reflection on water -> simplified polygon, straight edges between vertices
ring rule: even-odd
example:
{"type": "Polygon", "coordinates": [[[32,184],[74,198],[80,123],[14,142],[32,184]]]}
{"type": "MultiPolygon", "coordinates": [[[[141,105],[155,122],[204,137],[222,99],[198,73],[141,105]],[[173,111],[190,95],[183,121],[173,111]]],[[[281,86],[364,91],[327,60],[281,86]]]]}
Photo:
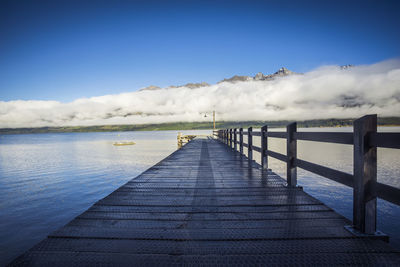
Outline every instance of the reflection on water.
{"type": "MultiPolygon", "coordinates": [[[[74,133],[17,135],[0,135],[0,266],[5,264],[44,238],[51,232],[59,228],[87,209],[93,204],[168,155],[177,148],[177,130],[156,132],[74,133]],[[136,146],[113,146],[114,141],[136,141],[136,146]]],[[[352,212],[352,190],[335,182],[298,169],[299,183],[308,192],[351,220],[352,212]]],[[[298,157],[302,159],[352,173],[352,146],[302,141],[298,143],[298,157]]],[[[378,149],[378,178],[380,182],[400,187],[400,151],[392,149],[378,149]]],[[[400,208],[384,201],[378,201],[379,209],[378,228],[391,236],[391,242],[400,249],[400,208]]],[[[269,148],[281,153],[286,153],[286,143],[283,139],[269,138],[269,148]]],[[[286,167],[282,162],[269,158],[269,167],[285,178],[286,167]]],[[[351,131],[351,128],[316,128],[314,129],[298,129],[302,131],[351,131]]],[[[209,134],[211,131],[183,131],[184,134],[209,134]]],[[[379,129],[381,131],[400,131],[400,127],[379,129]]],[[[259,137],[254,137],[254,145],[260,146],[259,137]]],[[[259,161],[260,155],[254,151],[254,159],[259,161]]]]}

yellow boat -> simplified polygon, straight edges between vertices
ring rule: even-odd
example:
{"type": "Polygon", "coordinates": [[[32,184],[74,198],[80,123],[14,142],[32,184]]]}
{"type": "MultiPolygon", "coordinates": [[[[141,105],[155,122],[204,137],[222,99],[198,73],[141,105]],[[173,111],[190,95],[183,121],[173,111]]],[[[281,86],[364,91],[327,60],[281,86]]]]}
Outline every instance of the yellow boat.
{"type": "Polygon", "coordinates": [[[127,142],[129,141],[125,142],[116,142],[112,144],[115,146],[122,146],[131,145],[135,145],[136,143],[131,141],[127,142]]]}

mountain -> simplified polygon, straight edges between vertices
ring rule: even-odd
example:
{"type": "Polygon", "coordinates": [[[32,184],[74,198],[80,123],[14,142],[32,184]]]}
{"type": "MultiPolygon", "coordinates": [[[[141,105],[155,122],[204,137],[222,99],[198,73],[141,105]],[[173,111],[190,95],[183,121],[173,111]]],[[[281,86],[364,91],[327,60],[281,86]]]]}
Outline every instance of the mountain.
{"type": "Polygon", "coordinates": [[[246,81],[253,80],[253,77],[249,76],[240,76],[236,75],[234,76],[226,79],[226,78],[218,82],[219,83],[226,82],[230,82],[234,83],[235,82],[246,81]]]}
{"type": "Polygon", "coordinates": [[[283,67],[277,71],[273,74],[265,75],[261,72],[257,73],[254,77],[248,76],[238,76],[236,75],[230,78],[226,79],[224,79],[218,83],[226,82],[230,82],[235,83],[233,82],[247,81],[256,80],[254,81],[267,80],[272,80],[278,77],[283,77],[291,75],[299,74],[301,73],[296,73],[287,69],[283,67]]]}
{"type": "Polygon", "coordinates": [[[170,86],[167,88],[175,88],[186,87],[192,89],[200,88],[201,87],[209,86],[211,85],[205,82],[200,82],[202,83],[188,83],[184,85],[178,86],[170,86]]]}
{"type": "Polygon", "coordinates": [[[264,74],[260,72],[255,75],[253,79],[256,80],[272,80],[278,77],[283,77],[297,74],[301,74],[300,73],[296,73],[287,69],[284,67],[283,67],[277,71],[273,74],[268,75],[264,75],[264,74]]]}
{"type": "MultiPolygon", "coordinates": [[[[243,76],[235,75],[230,78],[226,78],[216,83],[221,83],[226,82],[233,83],[247,81],[268,81],[283,77],[294,75],[302,75],[302,73],[298,73],[291,71],[284,67],[279,69],[279,70],[272,74],[265,75],[261,72],[258,72],[254,77],[250,76],[243,76]]],[[[187,87],[185,88],[195,89],[209,86],[211,85],[205,82],[199,83],[188,83],[184,85],[176,86],[173,85],[165,88],[165,89],[187,87]]],[[[153,90],[158,90],[163,89],[159,87],[152,85],[141,89],[138,91],[153,90]]],[[[339,67],[343,70],[351,69],[355,66],[350,64],[341,66],[339,67]]]]}
{"type": "MultiPolygon", "coordinates": [[[[219,83],[227,82],[232,83],[247,81],[265,81],[272,80],[279,77],[283,77],[291,75],[301,74],[302,73],[297,73],[289,70],[283,67],[280,69],[273,74],[265,75],[260,72],[255,75],[254,77],[250,76],[244,76],[234,75],[234,76],[230,78],[226,78],[218,82],[219,83]]],[[[192,89],[196,89],[198,88],[210,86],[211,85],[205,82],[200,82],[202,83],[188,83],[184,85],[176,86],[172,85],[164,89],[175,88],[179,88],[184,87],[192,89]]],[[[151,85],[151,86],[146,87],[139,90],[139,91],[154,90],[159,90],[163,88],[159,88],[161,87],[151,85]]]]}
{"type": "Polygon", "coordinates": [[[157,86],[151,85],[150,86],[143,88],[139,89],[139,91],[144,91],[148,90],[148,91],[152,90],[150,91],[156,90],[160,90],[161,88],[157,86]]]}

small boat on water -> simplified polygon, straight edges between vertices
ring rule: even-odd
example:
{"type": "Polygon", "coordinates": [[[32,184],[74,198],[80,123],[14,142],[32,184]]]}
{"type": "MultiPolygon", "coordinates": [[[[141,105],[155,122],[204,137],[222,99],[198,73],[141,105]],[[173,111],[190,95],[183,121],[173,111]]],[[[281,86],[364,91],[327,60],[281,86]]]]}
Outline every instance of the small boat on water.
{"type": "Polygon", "coordinates": [[[116,142],[112,144],[115,146],[122,146],[131,145],[135,145],[136,143],[132,141],[123,141],[121,142],[116,142]]]}

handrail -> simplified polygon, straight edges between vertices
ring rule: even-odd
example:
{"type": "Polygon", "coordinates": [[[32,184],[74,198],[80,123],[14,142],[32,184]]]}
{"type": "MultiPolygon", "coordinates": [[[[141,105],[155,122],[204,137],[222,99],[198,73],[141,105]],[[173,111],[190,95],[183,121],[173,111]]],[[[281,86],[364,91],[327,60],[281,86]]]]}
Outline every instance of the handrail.
{"type": "Polygon", "coordinates": [[[400,199],[399,197],[400,193],[400,189],[398,188],[393,187],[389,185],[383,184],[378,182],[377,184],[376,182],[376,190],[377,196],[385,200],[397,205],[400,205],[400,199]]]}
{"type": "Polygon", "coordinates": [[[376,149],[379,147],[385,148],[400,149],[400,133],[377,132],[377,115],[368,115],[354,121],[354,132],[297,132],[297,126],[295,122],[288,125],[286,131],[274,132],[268,131],[268,126],[263,126],[260,131],[252,131],[251,126],[247,131],[243,131],[243,128],[237,129],[233,129],[219,130],[217,135],[220,140],[236,150],[238,144],[240,153],[244,154],[243,147],[248,148],[248,160],[251,161],[253,157],[253,150],[261,153],[261,157],[262,169],[268,169],[268,157],[272,157],[281,161],[287,162],[287,182],[288,186],[297,186],[297,173],[296,168],[300,168],[353,188],[353,220],[354,228],[363,233],[372,234],[376,232],[376,198],[378,197],[400,206],[400,188],[395,187],[377,182],[376,171],[377,166],[376,149]],[[353,145],[354,161],[353,174],[347,173],[297,158],[297,140],[353,145]],[[279,138],[286,139],[286,143],[287,150],[285,155],[274,151],[268,150],[268,138],[279,138]],[[261,147],[253,145],[253,136],[260,136],[261,140],[261,147]],[[247,143],[244,142],[244,135],[248,136],[247,143]],[[237,141],[237,135],[239,135],[239,141],[237,141]]]}
{"type": "Polygon", "coordinates": [[[353,145],[353,133],[341,132],[298,132],[294,133],[294,138],[298,140],[314,141],[319,142],[335,143],[344,144],[349,144],[353,145]]]}
{"type": "Polygon", "coordinates": [[[320,165],[299,159],[295,159],[295,165],[303,169],[319,175],[327,178],[332,180],[350,187],[353,187],[353,175],[343,172],[330,168],[320,165]]]}
{"type": "Polygon", "coordinates": [[[279,138],[287,138],[287,133],[285,132],[268,132],[267,135],[268,137],[279,138]]]}
{"type": "Polygon", "coordinates": [[[277,152],[269,150],[267,150],[266,153],[267,156],[270,156],[276,159],[286,162],[287,160],[287,159],[286,155],[281,154],[277,152]]]}
{"type": "Polygon", "coordinates": [[[261,152],[261,147],[255,146],[253,145],[252,147],[255,151],[260,152],[261,152]]]}
{"type": "Polygon", "coordinates": [[[400,149],[400,133],[392,133],[387,132],[383,133],[370,133],[367,138],[369,139],[369,144],[370,146],[386,148],[400,149]]]}

